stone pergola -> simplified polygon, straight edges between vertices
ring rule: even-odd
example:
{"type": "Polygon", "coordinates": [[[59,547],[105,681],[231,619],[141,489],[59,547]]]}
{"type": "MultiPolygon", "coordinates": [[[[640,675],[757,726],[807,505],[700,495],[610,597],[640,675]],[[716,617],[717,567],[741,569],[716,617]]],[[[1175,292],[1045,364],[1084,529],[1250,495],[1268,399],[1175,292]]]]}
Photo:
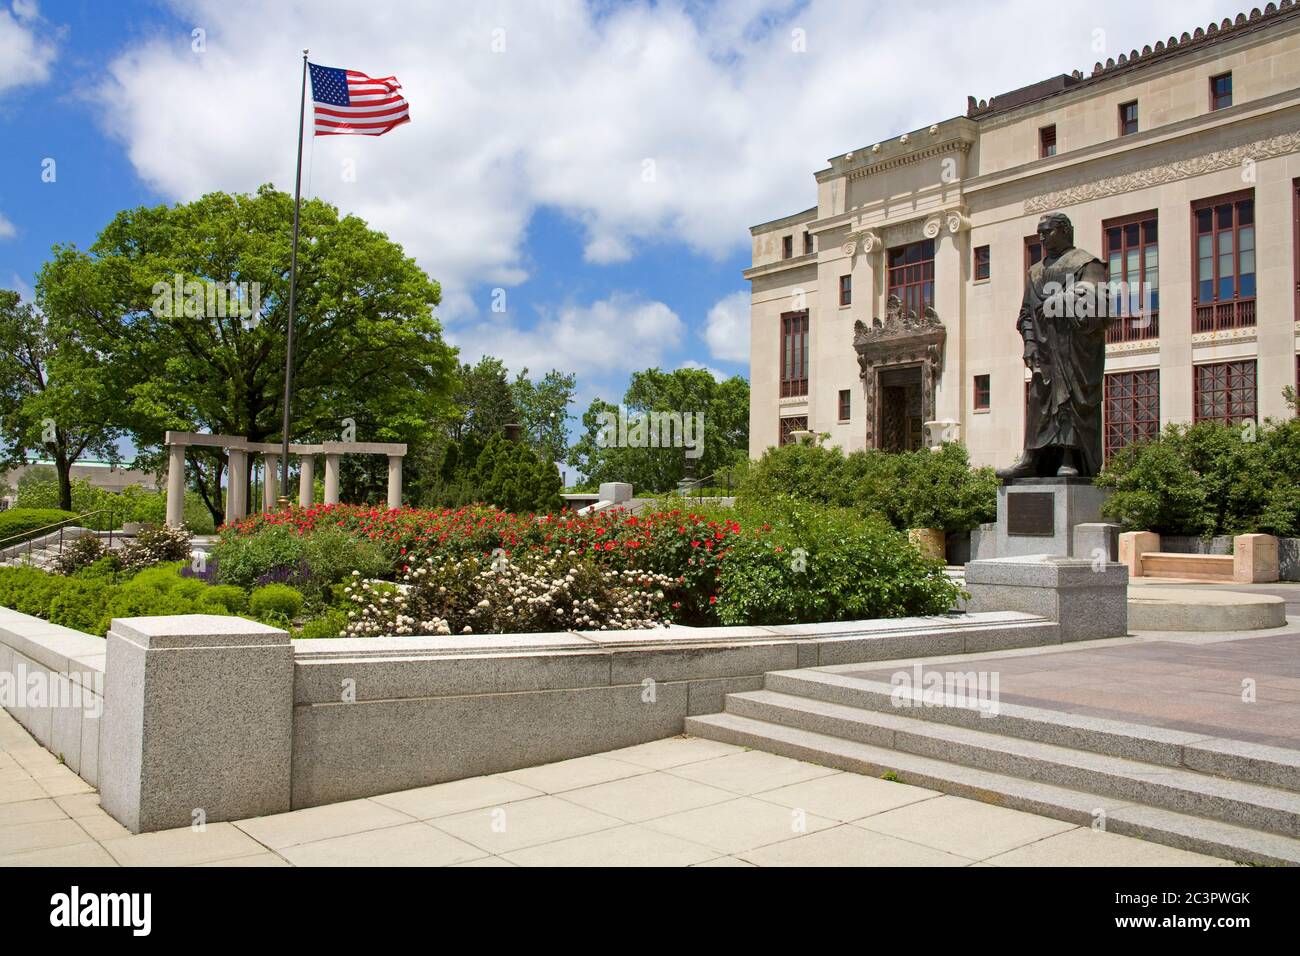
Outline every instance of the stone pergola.
{"type": "MultiPolygon", "coordinates": [[[[237,436],[167,431],[164,442],[169,451],[167,489],[167,525],[180,526],[183,522],[185,483],[185,450],[192,446],[217,447],[225,450],[229,459],[228,478],[225,500],[225,524],[249,514],[248,489],[248,455],[262,455],[266,476],[263,491],[262,512],[276,511],[279,494],[278,483],[282,445],[278,443],[256,443],[237,436]]],[[[320,444],[289,444],[289,453],[300,458],[299,504],[305,508],[313,504],[315,458],[323,454],[325,462],[324,485],[324,504],[339,504],[339,468],[341,457],[347,454],[385,455],[388,459],[387,503],[390,508],[401,508],[402,461],[407,451],[407,444],[368,442],[324,442],[320,444]]]]}

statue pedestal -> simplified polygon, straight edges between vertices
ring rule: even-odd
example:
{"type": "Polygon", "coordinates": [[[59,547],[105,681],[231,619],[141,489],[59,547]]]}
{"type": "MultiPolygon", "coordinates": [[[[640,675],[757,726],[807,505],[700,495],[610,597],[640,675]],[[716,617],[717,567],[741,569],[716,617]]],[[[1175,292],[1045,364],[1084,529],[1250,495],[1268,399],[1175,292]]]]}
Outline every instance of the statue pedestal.
{"type": "Polygon", "coordinates": [[[996,552],[999,558],[1033,555],[1050,555],[1089,558],[1089,553],[1075,554],[1075,529],[1077,525],[1102,523],[1100,510],[1110,491],[1093,486],[1091,478],[1063,478],[1052,477],[1018,479],[998,489],[996,540],[996,552]]]}

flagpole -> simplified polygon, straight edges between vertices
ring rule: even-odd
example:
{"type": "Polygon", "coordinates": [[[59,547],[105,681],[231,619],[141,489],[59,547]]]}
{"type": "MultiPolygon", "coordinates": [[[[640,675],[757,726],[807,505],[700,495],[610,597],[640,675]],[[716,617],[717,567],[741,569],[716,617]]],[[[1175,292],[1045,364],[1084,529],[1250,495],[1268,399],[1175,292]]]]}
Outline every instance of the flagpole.
{"type": "Polygon", "coordinates": [[[282,430],[281,483],[278,504],[283,509],[288,507],[289,456],[295,313],[296,303],[296,274],[298,254],[300,219],[301,171],[304,131],[305,105],[305,92],[308,70],[308,49],[302,51],[302,75],[300,95],[300,112],[298,138],[295,189],[287,333],[284,403],[282,430]]]}

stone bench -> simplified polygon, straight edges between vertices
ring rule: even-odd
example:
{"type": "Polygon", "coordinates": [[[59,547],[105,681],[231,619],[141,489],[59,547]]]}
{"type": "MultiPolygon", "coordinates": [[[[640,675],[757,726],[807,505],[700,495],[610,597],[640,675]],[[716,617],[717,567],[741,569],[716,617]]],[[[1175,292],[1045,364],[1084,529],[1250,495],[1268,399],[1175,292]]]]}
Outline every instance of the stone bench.
{"type": "Polygon", "coordinates": [[[1247,534],[1234,537],[1232,555],[1208,555],[1160,551],[1160,535],[1152,532],[1125,532],[1119,536],[1119,561],[1128,567],[1130,578],[1145,577],[1178,578],[1230,583],[1266,583],[1279,581],[1279,543],[1276,537],[1264,534],[1247,534]]]}

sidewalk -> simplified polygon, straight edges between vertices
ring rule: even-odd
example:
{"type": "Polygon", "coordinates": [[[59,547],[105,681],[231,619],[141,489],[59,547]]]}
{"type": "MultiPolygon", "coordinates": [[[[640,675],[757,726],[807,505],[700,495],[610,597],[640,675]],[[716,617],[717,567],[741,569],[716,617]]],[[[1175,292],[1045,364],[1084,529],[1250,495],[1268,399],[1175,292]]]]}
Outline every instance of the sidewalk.
{"type": "Polygon", "coordinates": [[[41,746],[9,715],[0,710],[0,866],[50,865],[71,866],[368,866],[578,866],[837,866],[1231,866],[1226,861],[931,791],[696,738],[676,737],[596,756],[249,820],[132,836],[99,807],[97,794],[41,746]]]}

